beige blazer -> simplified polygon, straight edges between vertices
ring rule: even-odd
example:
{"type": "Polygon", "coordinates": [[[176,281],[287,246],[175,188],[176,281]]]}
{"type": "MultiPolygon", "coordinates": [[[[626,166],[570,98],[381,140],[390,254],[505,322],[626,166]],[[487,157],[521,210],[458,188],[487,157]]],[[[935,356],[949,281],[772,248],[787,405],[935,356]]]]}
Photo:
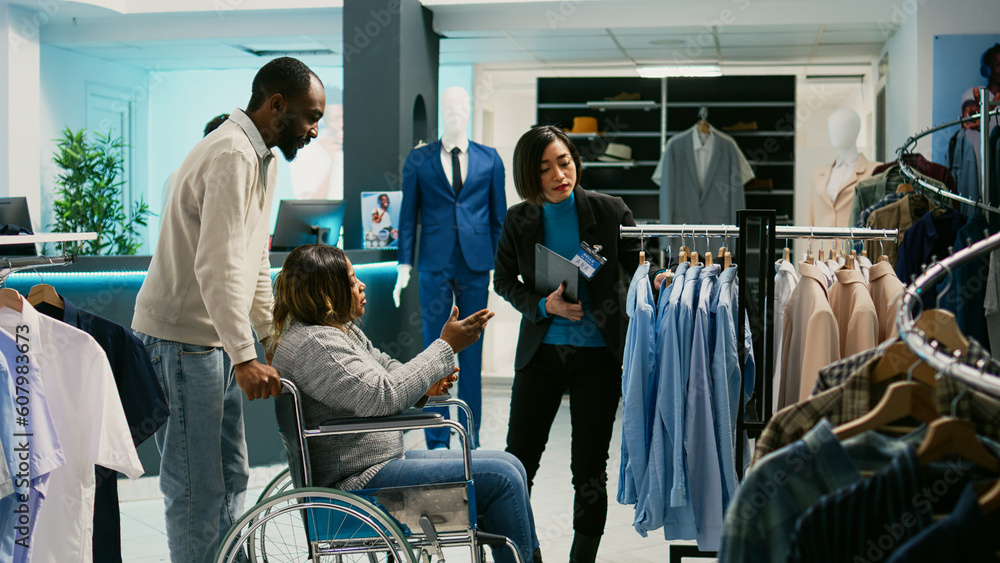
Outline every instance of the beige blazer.
{"type": "Polygon", "coordinates": [[[870,162],[860,153],[855,168],[855,176],[850,176],[839,188],[835,202],[831,200],[827,190],[827,185],[834,163],[814,170],[812,176],[813,187],[810,196],[808,211],[808,224],[813,226],[830,227],[853,227],[850,223],[850,216],[854,198],[854,188],[861,180],[871,177],[874,169],[881,164],[877,162],[870,162]]]}
{"type": "Polygon", "coordinates": [[[781,376],[779,383],[779,409],[808,397],[815,383],[820,369],[840,358],[840,341],[838,324],[828,299],[826,284],[823,275],[815,265],[798,262],[800,279],[785,307],[782,340],[781,376]]]}
{"type": "Polygon", "coordinates": [[[842,268],[835,272],[837,280],[829,290],[829,301],[839,328],[840,357],[846,357],[873,348],[877,345],[878,331],[878,319],[876,309],[861,271],[842,268]]]}
{"type": "Polygon", "coordinates": [[[896,275],[891,265],[886,261],[880,261],[873,264],[869,273],[869,285],[868,289],[874,305],[878,319],[878,342],[881,343],[897,334],[896,317],[898,307],[902,299],[905,287],[896,275]]]}

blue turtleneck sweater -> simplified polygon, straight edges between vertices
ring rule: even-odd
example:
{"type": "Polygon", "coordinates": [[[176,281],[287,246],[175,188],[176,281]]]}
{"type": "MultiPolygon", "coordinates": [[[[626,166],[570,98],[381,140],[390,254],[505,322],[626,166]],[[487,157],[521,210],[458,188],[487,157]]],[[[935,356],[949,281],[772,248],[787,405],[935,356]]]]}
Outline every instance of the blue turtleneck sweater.
{"type": "MultiPolygon", "coordinates": [[[[571,193],[570,197],[558,204],[546,203],[543,207],[543,218],[544,245],[566,259],[572,260],[580,248],[579,220],[575,205],[575,194],[571,193]]],[[[606,346],[592,315],[584,277],[580,274],[578,297],[583,306],[584,316],[580,321],[575,322],[556,315],[542,342],[546,344],[557,345],[570,345],[584,347],[602,347],[606,346]]],[[[547,317],[552,316],[545,312],[545,298],[539,302],[540,312],[547,317]]]]}

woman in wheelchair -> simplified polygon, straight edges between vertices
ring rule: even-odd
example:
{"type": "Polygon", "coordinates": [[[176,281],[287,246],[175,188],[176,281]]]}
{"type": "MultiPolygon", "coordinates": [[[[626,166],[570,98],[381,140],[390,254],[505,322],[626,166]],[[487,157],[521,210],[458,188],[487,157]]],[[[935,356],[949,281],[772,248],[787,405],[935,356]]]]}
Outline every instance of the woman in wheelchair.
{"type": "MultiPolygon", "coordinates": [[[[457,378],[456,353],[477,341],[493,313],[485,309],[458,321],[456,307],[438,339],[409,362],[402,364],[376,349],[356,324],[365,312],[365,285],[356,278],[353,266],[340,248],[323,245],[306,245],[291,251],[275,281],[274,330],[272,341],[276,343],[272,365],[300,389],[305,426],[311,429],[332,418],[385,416],[400,413],[413,406],[422,406],[429,396],[445,393],[457,378]]],[[[325,436],[309,440],[309,456],[314,485],[350,490],[464,481],[463,459],[460,450],[404,451],[402,431],[325,436]]],[[[476,506],[484,531],[508,537],[518,545],[525,562],[541,562],[527,488],[527,476],[519,460],[506,452],[475,450],[472,459],[476,506]]],[[[500,548],[493,553],[497,563],[514,560],[509,551],[500,548]]]]}

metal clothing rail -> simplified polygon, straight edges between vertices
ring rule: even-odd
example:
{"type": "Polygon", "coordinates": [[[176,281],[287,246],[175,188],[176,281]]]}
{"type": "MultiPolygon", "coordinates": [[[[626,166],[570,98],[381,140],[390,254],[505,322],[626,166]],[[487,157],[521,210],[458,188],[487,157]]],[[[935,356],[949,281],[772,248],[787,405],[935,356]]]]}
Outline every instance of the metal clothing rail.
{"type": "Polygon", "coordinates": [[[897,151],[898,159],[901,171],[923,189],[931,192],[941,197],[962,203],[990,213],[1000,215],[1000,208],[994,207],[987,204],[985,194],[990,182],[989,165],[990,158],[988,118],[1000,115],[1000,108],[990,110],[991,106],[1000,105],[998,101],[991,101],[992,95],[987,88],[983,87],[979,89],[980,99],[980,112],[969,116],[927,129],[910,137],[897,151]],[[975,201],[941,189],[931,184],[920,174],[912,169],[905,160],[905,156],[911,152],[918,140],[932,133],[970,121],[978,120],[985,115],[987,119],[987,127],[980,127],[986,131],[980,134],[980,201],[975,201]]]}
{"type": "Polygon", "coordinates": [[[920,304],[920,294],[927,288],[934,287],[937,283],[950,274],[955,267],[977,258],[981,257],[1000,247],[1000,232],[991,236],[957,252],[945,259],[931,265],[906,289],[902,304],[897,313],[897,325],[901,338],[912,351],[934,369],[967,385],[996,397],[1000,397],[1000,377],[992,375],[961,362],[958,358],[941,350],[936,342],[929,341],[924,333],[914,327],[913,309],[920,304]]]}
{"type": "MultiPolygon", "coordinates": [[[[648,224],[635,226],[620,226],[620,234],[621,238],[642,238],[658,236],[711,237],[739,237],[740,229],[737,225],[672,225],[648,224]]],[[[776,226],[774,230],[775,238],[779,239],[802,238],[826,239],[831,238],[861,240],[890,239],[896,240],[898,236],[898,229],[874,229],[827,227],[795,226],[776,226]]]]}
{"type": "Polygon", "coordinates": [[[58,266],[63,266],[76,262],[76,254],[64,254],[59,256],[40,256],[8,258],[0,258],[0,283],[5,282],[8,276],[19,271],[41,267],[58,266]]]}

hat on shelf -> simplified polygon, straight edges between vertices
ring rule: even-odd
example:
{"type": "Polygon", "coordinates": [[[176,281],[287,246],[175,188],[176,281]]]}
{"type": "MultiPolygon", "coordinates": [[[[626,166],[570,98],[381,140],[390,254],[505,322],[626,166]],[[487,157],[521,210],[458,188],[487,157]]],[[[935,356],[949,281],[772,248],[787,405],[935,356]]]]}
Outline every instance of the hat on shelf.
{"type": "Polygon", "coordinates": [[[639,92],[630,93],[622,91],[622,92],[614,96],[605,97],[603,101],[637,101],[641,99],[641,96],[639,92]]]}
{"type": "Polygon", "coordinates": [[[612,142],[607,144],[604,154],[596,158],[600,161],[607,162],[623,162],[632,161],[632,149],[628,146],[621,144],[612,142]]]}
{"type": "Polygon", "coordinates": [[[573,127],[565,132],[575,134],[598,134],[598,122],[596,118],[587,116],[578,116],[573,118],[573,127]]]}

